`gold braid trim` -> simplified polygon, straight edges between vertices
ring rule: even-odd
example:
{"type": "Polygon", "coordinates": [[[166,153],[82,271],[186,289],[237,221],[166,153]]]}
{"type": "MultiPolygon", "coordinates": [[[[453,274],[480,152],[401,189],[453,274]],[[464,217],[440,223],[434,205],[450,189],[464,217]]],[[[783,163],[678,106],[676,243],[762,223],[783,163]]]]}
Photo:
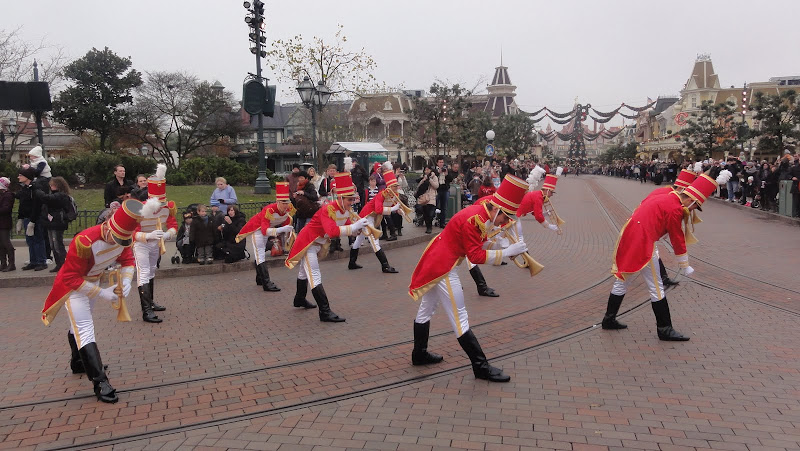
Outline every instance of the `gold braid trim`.
{"type": "Polygon", "coordinates": [[[296,210],[294,206],[292,205],[290,205],[287,211],[289,216],[292,217],[294,217],[296,210]]]}
{"type": "Polygon", "coordinates": [[[92,257],[93,254],[91,246],[91,243],[85,245],[84,240],[88,239],[84,235],[80,235],[75,238],[76,244],[76,249],[78,257],[82,259],[87,260],[92,257]]]}
{"type": "Polygon", "coordinates": [[[169,201],[168,203],[167,201],[167,206],[170,213],[173,217],[177,218],[177,206],[174,201],[169,201]]]}
{"type": "Polygon", "coordinates": [[[481,232],[481,240],[485,240],[488,234],[485,223],[481,219],[477,214],[467,220],[467,222],[474,225],[478,227],[481,232]]]}
{"type": "Polygon", "coordinates": [[[700,241],[693,235],[694,223],[690,219],[692,216],[688,209],[683,206],[684,239],[685,238],[686,245],[695,244],[700,241]]]}
{"type": "Polygon", "coordinates": [[[273,215],[271,210],[269,209],[267,209],[264,216],[267,220],[271,221],[274,219],[274,215],[273,215]]]}
{"type": "Polygon", "coordinates": [[[333,205],[328,205],[328,213],[329,217],[335,221],[337,220],[336,211],[336,210],[333,205]]]}

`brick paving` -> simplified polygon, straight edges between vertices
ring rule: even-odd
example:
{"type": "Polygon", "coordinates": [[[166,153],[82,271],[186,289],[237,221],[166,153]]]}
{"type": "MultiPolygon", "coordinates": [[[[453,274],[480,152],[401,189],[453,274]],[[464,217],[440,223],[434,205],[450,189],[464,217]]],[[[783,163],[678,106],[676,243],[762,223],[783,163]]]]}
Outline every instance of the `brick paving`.
{"type": "MultiPolygon", "coordinates": [[[[526,219],[523,224],[532,255],[547,268],[533,279],[515,266],[483,267],[488,283],[502,294],[498,299],[479,298],[465,269],[460,270],[473,327],[491,361],[513,376],[510,384],[476,382],[445,318],[433,318],[430,349],[443,354],[446,362],[426,369],[410,366],[411,324],[417,307],[404,292],[423,245],[391,250],[386,256],[402,274],[381,275],[377,260],[369,254],[361,255],[362,271],[348,271],[344,259],[322,263],[323,280],[335,311],[349,320],[343,324],[321,324],[313,311],[297,311],[290,306],[296,272],[274,268],[271,273],[284,292],[264,294],[252,281],[252,271],[167,279],[155,286],[169,308],[161,325],[115,322],[108,306],[96,306],[97,335],[111,381],[120,392],[120,403],[108,406],[94,400],[88,381],[69,374],[64,317],[45,329],[37,318],[47,287],[0,289],[0,316],[6,325],[0,332],[0,357],[4,362],[0,392],[0,449],[104,446],[125,449],[211,448],[216,449],[497,449],[800,449],[800,401],[797,341],[793,330],[797,317],[796,259],[800,244],[790,235],[797,227],[774,221],[765,221],[724,206],[707,205],[695,234],[702,240],[689,251],[696,278],[668,292],[676,328],[693,338],[689,343],[658,342],[643,283],[634,283],[623,305],[629,330],[609,332],[591,326],[601,319],[610,286],[609,261],[619,225],[653,186],[609,178],[570,177],[560,180],[556,206],[567,222],[562,238],[526,219]]],[[[138,311],[134,298],[128,300],[132,312],[138,311]]],[[[670,265],[667,247],[661,254],[670,265]]]]}

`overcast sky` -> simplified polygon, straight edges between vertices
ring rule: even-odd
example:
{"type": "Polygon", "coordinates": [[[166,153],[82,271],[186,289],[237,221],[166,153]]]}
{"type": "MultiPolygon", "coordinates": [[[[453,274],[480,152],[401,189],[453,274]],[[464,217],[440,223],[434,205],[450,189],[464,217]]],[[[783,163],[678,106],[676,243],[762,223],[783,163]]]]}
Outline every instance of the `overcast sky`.
{"type": "MultiPolygon", "coordinates": [[[[363,47],[378,62],[377,77],[388,84],[426,90],[436,78],[471,85],[482,78],[489,82],[501,55],[517,91],[516,101],[523,110],[534,111],[545,105],[557,111],[570,110],[575,98],[607,112],[621,103],[643,105],[648,97],[678,93],[690,73],[697,53],[709,53],[723,87],[767,79],[774,76],[800,75],[800,0],[742,1],[738,0],[606,1],[586,0],[546,1],[405,0],[283,1],[267,0],[267,39],[285,38],[297,35],[331,37],[341,23],[353,49],[363,47]]],[[[254,71],[254,57],[249,51],[245,13],[241,0],[41,0],[33,2],[4,1],[0,9],[0,28],[7,31],[21,25],[23,38],[62,45],[72,59],[82,56],[92,47],[108,47],[118,54],[131,57],[136,70],[186,70],[205,80],[219,80],[240,98],[242,80],[248,71],[254,71]]],[[[282,95],[284,103],[298,100],[282,95]]]]}

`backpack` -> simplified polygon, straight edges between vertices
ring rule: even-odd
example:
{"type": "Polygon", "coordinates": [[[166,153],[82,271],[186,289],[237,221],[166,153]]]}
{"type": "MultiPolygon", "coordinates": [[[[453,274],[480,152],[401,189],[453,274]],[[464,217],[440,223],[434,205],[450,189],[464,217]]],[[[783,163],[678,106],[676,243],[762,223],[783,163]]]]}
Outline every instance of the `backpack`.
{"type": "Polygon", "coordinates": [[[67,206],[65,210],[65,214],[64,218],[67,223],[77,220],[77,207],[74,199],[72,196],[68,196],[70,201],[67,206]]]}

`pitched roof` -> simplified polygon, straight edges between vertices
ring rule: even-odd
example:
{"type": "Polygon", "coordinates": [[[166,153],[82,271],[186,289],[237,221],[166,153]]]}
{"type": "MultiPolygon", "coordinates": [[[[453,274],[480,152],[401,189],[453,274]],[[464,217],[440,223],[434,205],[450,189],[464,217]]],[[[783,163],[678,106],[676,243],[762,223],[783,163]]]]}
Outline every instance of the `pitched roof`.
{"type": "Polygon", "coordinates": [[[710,59],[703,59],[695,62],[692,72],[686,85],[685,89],[710,89],[719,88],[719,82],[717,74],[714,72],[713,65],[710,59]]]}

